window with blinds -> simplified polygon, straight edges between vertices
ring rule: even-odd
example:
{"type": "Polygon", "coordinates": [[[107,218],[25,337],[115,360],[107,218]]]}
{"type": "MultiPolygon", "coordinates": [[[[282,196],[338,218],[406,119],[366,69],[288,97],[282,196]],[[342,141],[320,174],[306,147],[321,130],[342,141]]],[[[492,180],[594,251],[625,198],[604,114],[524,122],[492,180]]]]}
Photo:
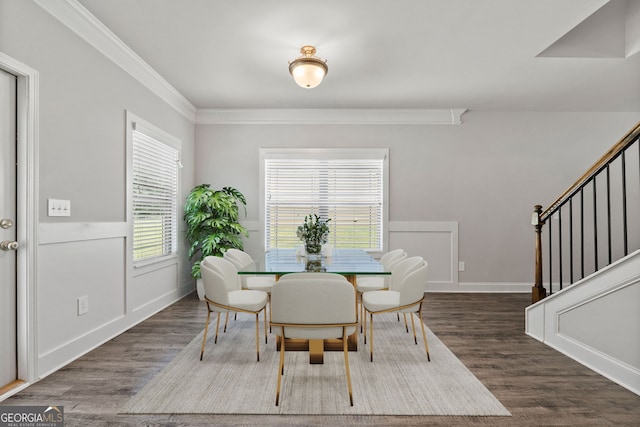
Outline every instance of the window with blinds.
{"type": "Polygon", "coordinates": [[[179,151],[173,145],[161,141],[151,136],[151,132],[145,132],[145,128],[135,125],[132,134],[132,160],[131,189],[133,236],[133,259],[135,264],[175,254],[177,250],[178,194],[178,169],[179,151]]]}
{"type": "Polygon", "coordinates": [[[386,156],[384,150],[350,150],[346,153],[339,150],[323,150],[321,154],[297,150],[287,155],[270,158],[269,154],[264,158],[265,220],[265,248],[292,248],[302,244],[296,235],[296,228],[302,224],[306,215],[316,214],[325,219],[330,219],[329,243],[337,248],[359,248],[375,251],[382,251],[384,214],[384,176],[386,156]]]}

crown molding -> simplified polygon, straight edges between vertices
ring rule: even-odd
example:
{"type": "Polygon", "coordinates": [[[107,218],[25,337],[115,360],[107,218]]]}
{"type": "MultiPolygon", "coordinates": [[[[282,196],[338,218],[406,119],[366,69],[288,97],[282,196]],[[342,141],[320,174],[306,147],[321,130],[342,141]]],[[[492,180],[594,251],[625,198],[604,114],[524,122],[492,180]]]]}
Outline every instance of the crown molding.
{"type": "Polygon", "coordinates": [[[460,109],[201,109],[197,110],[195,124],[311,124],[334,125],[457,125],[462,123],[461,115],[468,110],[460,107],[460,109]]]}
{"type": "Polygon", "coordinates": [[[33,0],[40,6],[116,64],[149,89],[191,122],[195,122],[196,108],[168,82],[140,57],[76,0],[33,0]]]}

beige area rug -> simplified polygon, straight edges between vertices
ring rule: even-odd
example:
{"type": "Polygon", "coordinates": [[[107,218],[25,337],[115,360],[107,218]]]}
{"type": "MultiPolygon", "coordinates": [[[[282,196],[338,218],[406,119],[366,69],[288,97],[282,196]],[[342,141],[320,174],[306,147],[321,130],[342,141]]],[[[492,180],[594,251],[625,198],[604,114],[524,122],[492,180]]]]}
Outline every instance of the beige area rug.
{"type": "Polygon", "coordinates": [[[308,414],[399,415],[426,415],[511,416],[509,412],[431,331],[427,330],[431,361],[427,361],[420,334],[415,346],[412,334],[407,334],[403,323],[399,323],[394,315],[381,315],[374,317],[374,362],[369,361],[369,345],[364,345],[360,334],[357,352],[349,352],[354,405],[350,408],[342,352],[325,352],[324,365],[309,365],[307,352],[286,352],[280,406],[275,406],[278,359],[274,334],[269,334],[269,342],[266,346],[262,334],[260,362],[255,361],[255,322],[253,316],[239,314],[237,322],[230,320],[226,334],[220,333],[217,344],[213,344],[213,334],[209,334],[203,361],[199,359],[202,334],[198,335],[180,354],[121,409],[121,413],[167,414],[308,414]]]}

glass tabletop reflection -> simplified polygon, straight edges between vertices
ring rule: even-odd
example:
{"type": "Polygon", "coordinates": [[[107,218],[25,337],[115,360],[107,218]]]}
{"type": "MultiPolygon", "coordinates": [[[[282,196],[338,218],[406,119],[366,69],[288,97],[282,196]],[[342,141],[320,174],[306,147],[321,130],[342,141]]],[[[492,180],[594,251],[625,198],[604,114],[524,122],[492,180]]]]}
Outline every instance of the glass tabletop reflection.
{"type": "Polygon", "coordinates": [[[335,273],[345,275],[390,275],[390,271],[385,271],[382,265],[374,258],[365,251],[361,249],[334,248],[330,256],[322,256],[319,261],[310,261],[296,249],[272,249],[266,252],[261,259],[255,259],[253,264],[238,274],[258,274],[283,275],[289,273],[309,271],[319,271],[335,273]]]}

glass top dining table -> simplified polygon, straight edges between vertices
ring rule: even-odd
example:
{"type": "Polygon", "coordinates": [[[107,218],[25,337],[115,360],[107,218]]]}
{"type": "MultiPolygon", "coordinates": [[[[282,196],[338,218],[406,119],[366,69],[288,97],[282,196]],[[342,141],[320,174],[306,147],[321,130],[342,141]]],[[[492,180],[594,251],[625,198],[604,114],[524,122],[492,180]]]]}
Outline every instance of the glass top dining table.
{"type": "Polygon", "coordinates": [[[271,249],[264,253],[263,257],[254,260],[254,264],[247,269],[237,273],[242,274],[251,274],[255,275],[266,274],[279,276],[289,273],[309,271],[320,271],[341,274],[349,279],[356,275],[390,275],[390,271],[385,271],[383,266],[378,261],[365,251],[361,249],[345,248],[333,248],[331,256],[322,256],[320,262],[314,262],[310,263],[306,256],[300,256],[300,251],[295,249],[271,249]]]}
{"type": "MultiPolygon", "coordinates": [[[[310,271],[319,271],[339,274],[343,276],[356,288],[356,276],[369,275],[390,275],[378,261],[365,251],[361,249],[345,248],[334,248],[329,256],[323,256],[318,260],[302,256],[300,249],[269,249],[261,258],[257,259],[245,269],[237,272],[241,275],[275,275],[277,279],[284,274],[310,271]]],[[[313,364],[323,363],[324,357],[324,351],[342,351],[343,347],[342,340],[311,340],[287,339],[286,349],[292,351],[309,351],[309,361],[313,364]]],[[[357,331],[348,337],[348,351],[357,351],[357,331]]],[[[357,314],[357,303],[355,309],[357,314]]]]}

